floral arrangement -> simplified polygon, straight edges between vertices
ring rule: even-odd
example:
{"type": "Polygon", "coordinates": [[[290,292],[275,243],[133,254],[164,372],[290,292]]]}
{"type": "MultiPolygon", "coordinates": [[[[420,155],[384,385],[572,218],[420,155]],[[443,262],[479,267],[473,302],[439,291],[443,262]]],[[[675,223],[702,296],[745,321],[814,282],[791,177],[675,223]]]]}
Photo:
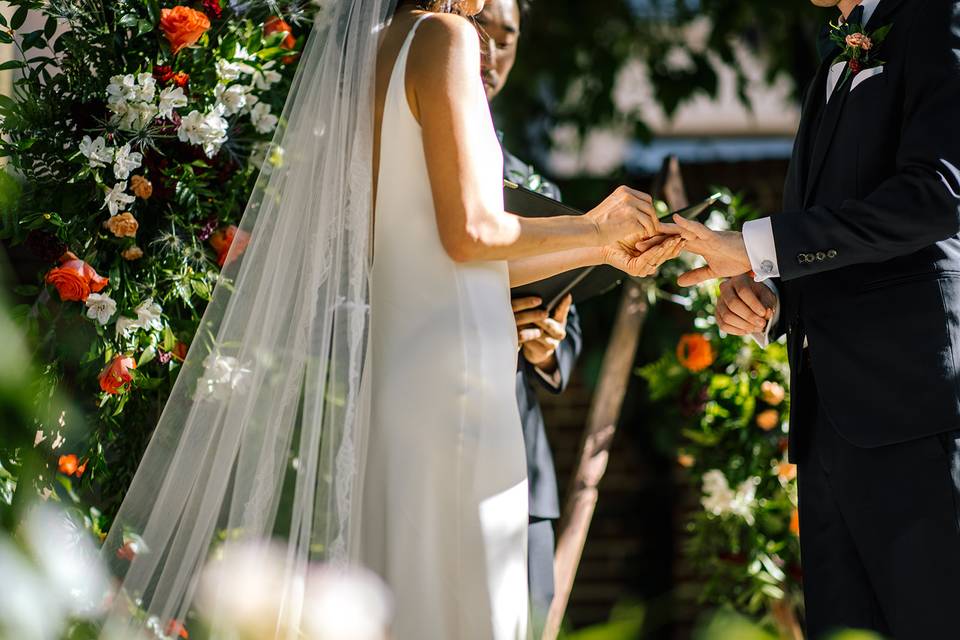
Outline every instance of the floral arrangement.
{"type": "MultiPolygon", "coordinates": [[[[35,424],[34,448],[44,462],[16,490],[38,490],[45,499],[70,491],[70,480],[88,485],[100,510],[94,528],[99,533],[120,501],[183,360],[220,270],[232,252],[241,252],[247,240],[236,228],[261,165],[267,171],[283,162],[283,150],[270,145],[310,24],[322,7],[304,0],[12,0],[12,18],[0,17],[0,42],[12,45],[19,55],[1,67],[18,71],[11,96],[0,96],[0,156],[8,160],[0,178],[0,201],[5,203],[0,231],[3,241],[36,267],[35,281],[22,282],[15,290],[21,301],[14,314],[34,346],[50,389],[63,388],[79,401],[74,416],[62,411],[56,423],[35,424]],[[31,11],[45,20],[40,30],[23,30],[31,11]]],[[[23,451],[0,450],[0,468],[16,470],[23,451]]]]}
{"type": "Polygon", "coordinates": [[[847,62],[847,68],[838,86],[844,85],[848,78],[854,77],[863,70],[883,65],[885,63],[876,57],[876,51],[884,41],[893,25],[889,24],[867,34],[864,25],[842,21],[836,24],[831,24],[829,38],[842,50],[833,62],[847,62]]]}
{"type": "MultiPolygon", "coordinates": [[[[796,468],[786,460],[789,399],[787,394],[788,368],[785,344],[777,343],[761,349],[752,339],[725,335],[713,320],[719,289],[716,282],[678,291],[674,282],[679,272],[693,266],[679,261],[662,269],[653,292],[661,301],[679,303],[691,313],[694,326],[678,338],[675,349],[666,349],[662,358],[639,369],[665,430],[677,440],[676,459],[699,492],[700,509],[690,515],[685,552],[692,566],[696,567],[705,586],[700,597],[707,603],[731,605],[740,612],[762,617],[769,612],[778,626],[795,626],[801,601],[796,481],[796,468]]],[[[713,212],[707,225],[717,229],[738,226],[755,213],[738,198],[729,196],[727,209],[713,212]]]]}

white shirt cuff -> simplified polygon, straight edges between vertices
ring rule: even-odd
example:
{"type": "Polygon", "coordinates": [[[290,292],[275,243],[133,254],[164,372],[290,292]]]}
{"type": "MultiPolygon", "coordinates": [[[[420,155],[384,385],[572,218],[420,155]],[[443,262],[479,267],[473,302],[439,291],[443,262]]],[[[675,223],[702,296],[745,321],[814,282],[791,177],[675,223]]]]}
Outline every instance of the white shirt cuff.
{"type": "Polygon", "coordinates": [[[770,334],[774,326],[778,323],[781,311],[781,307],[778,289],[772,280],[764,280],[763,284],[772,290],[776,297],[776,301],[774,309],[774,315],[768,322],[763,332],[757,332],[750,335],[761,348],[765,348],[771,343],[770,334]]]}
{"type": "Polygon", "coordinates": [[[743,238],[747,253],[757,282],[761,282],[770,278],[779,277],[779,270],[777,261],[776,250],[770,216],[744,223],[742,230],[743,238]]]}
{"type": "Polygon", "coordinates": [[[538,367],[534,367],[535,371],[541,378],[555,389],[559,389],[561,385],[561,378],[559,366],[557,366],[554,370],[552,374],[548,374],[538,367]]]}

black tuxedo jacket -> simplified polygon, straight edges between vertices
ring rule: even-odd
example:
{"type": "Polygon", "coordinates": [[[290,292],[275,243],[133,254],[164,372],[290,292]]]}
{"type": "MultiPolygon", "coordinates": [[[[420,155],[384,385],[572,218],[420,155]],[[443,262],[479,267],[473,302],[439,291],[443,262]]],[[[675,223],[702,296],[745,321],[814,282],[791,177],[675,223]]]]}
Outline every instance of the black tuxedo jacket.
{"type": "MultiPolygon", "coordinates": [[[[540,519],[557,519],[560,515],[560,508],[555,468],[552,453],[547,439],[544,420],[534,385],[540,384],[552,393],[560,393],[566,387],[581,349],[582,341],[579,319],[575,307],[571,307],[567,324],[567,335],[556,350],[560,383],[559,387],[554,387],[543,380],[532,365],[520,353],[516,381],[517,398],[526,450],[528,473],[530,517],[540,519]]],[[[531,166],[504,150],[504,177],[555,199],[560,199],[559,189],[553,184],[538,177],[531,166]]]]}
{"type": "Polygon", "coordinates": [[[807,93],[786,183],[784,211],[771,217],[780,273],[781,317],[777,331],[787,333],[793,377],[791,439],[809,423],[797,374],[802,366],[812,366],[820,401],[839,433],[856,446],[871,447],[905,441],[960,427],[960,210],[960,2],[953,0],[881,0],[865,31],[892,24],[888,37],[874,52],[884,70],[853,87],[849,78],[826,103],[826,77],[836,52],[823,61],[807,93]],[[802,357],[804,336],[809,339],[809,360],[802,357]]]}

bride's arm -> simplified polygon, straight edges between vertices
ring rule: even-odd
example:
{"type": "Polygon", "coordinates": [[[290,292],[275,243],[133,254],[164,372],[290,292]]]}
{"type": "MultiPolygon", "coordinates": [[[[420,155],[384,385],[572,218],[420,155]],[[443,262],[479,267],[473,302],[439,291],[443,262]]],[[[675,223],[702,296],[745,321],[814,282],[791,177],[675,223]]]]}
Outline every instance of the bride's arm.
{"type": "Polygon", "coordinates": [[[568,250],[513,260],[509,261],[510,287],[516,287],[545,279],[566,271],[583,267],[605,264],[613,266],[632,276],[643,276],[652,275],[661,264],[679,255],[684,245],[682,237],[676,235],[656,237],[643,241],[639,235],[624,241],[601,247],[592,247],[568,250]]]}
{"type": "Polygon", "coordinates": [[[457,261],[506,260],[573,249],[599,246],[638,232],[649,238],[660,230],[650,196],[623,186],[587,215],[532,219],[504,212],[502,204],[502,156],[481,83],[479,42],[475,28],[467,21],[455,15],[439,14],[423,21],[415,37],[407,66],[407,95],[414,113],[421,126],[424,149],[441,241],[449,256],[457,261]]]}

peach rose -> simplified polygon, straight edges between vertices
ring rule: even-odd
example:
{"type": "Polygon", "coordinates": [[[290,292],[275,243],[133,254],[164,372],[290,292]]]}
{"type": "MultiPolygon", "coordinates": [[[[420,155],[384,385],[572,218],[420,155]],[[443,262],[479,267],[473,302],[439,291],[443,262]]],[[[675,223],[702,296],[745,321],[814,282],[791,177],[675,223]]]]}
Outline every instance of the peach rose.
{"type": "Polygon", "coordinates": [[[124,355],[118,355],[113,358],[99,375],[99,381],[101,389],[108,394],[116,394],[124,392],[128,390],[133,377],[129,370],[136,369],[136,363],[132,357],[124,355]]]}
{"type": "Polygon", "coordinates": [[[152,184],[146,177],[139,175],[132,176],[130,181],[131,189],[134,195],[144,200],[148,199],[151,197],[153,190],[152,184]]]}
{"type": "Polygon", "coordinates": [[[756,418],[756,422],[759,427],[765,431],[770,431],[777,427],[779,423],[779,413],[773,409],[768,409],[759,413],[756,418]]]}
{"type": "Polygon", "coordinates": [[[113,216],[104,221],[103,226],[111,232],[117,237],[135,237],[139,225],[137,221],[131,213],[129,211],[113,216]]]}
{"type": "Polygon", "coordinates": [[[686,334],[681,337],[677,347],[677,358],[684,367],[693,372],[698,372],[704,370],[713,363],[715,356],[710,342],[701,334],[686,334]]]}
{"type": "Polygon", "coordinates": [[[860,32],[846,36],[845,41],[847,46],[865,51],[869,51],[873,45],[872,40],[866,35],[860,32]]]}
{"type": "Polygon", "coordinates": [[[98,292],[107,286],[109,279],[100,276],[91,266],[68,251],[60,259],[60,266],[54,268],[49,271],[45,278],[46,283],[54,285],[62,301],[85,301],[91,292],[98,292]]]}
{"type": "Polygon", "coordinates": [[[209,241],[211,245],[218,253],[218,263],[222,268],[227,262],[227,257],[233,243],[237,242],[237,250],[235,255],[242,254],[249,242],[249,233],[241,231],[234,224],[219,230],[210,236],[209,241]]]}
{"type": "Polygon", "coordinates": [[[121,256],[126,260],[130,261],[139,259],[143,256],[143,252],[141,248],[135,245],[128,248],[121,252],[121,256]]]}
{"type": "Polygon", "coordinates": [[[203,13],[185,6],[179,5],[172,8],[161,9],[160,28],[170,44],[172,53],[176,55],[182,48],[194,45],[211,26],[209,18],[203,13]]]}
{"type": "Polygon", "coordinates": [[[764,381],[761,385],[761,399],[768,404],[772,406],[776,406],[780,404],[784,401],[786,394],[784,387],[776,382],[770,381],[764,381]]]}

